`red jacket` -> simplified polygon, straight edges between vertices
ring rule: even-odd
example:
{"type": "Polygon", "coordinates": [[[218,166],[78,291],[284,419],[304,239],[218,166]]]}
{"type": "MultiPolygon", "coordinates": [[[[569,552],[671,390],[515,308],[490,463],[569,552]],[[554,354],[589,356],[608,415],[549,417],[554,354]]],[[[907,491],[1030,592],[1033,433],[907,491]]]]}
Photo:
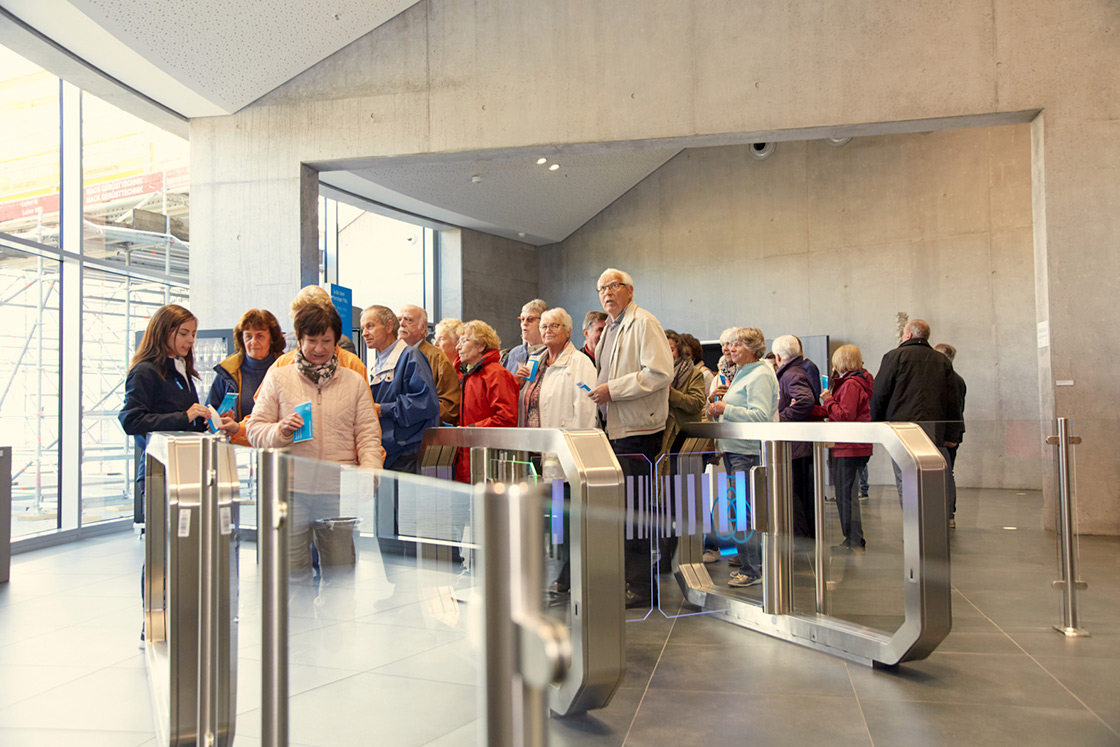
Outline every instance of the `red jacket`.
{"type": "MultiPolygon", "coordinates": [[[[865,370],[848,372],[834,379],[830,388],[832,395],[824,404],[815,408],[815,414],[823,415],[833,422],[870,422],[870,400],[873,389],[873,377],[865,370]]],[[[872,456],[873,446],[869,443],[838,443],[832,449],[833,457],[849,457],[872,456]]]]}
{"type": "MultiPolygon", "coordinates": [[[[489,350],[480,361],[466,373],[460,373],[461,401],[459,419],[459,426],[486,427],[516,427],[518,423],[518,408],[519,384],[512,374],[501,365],[499,350],[489,350]]],[[[456,464],[455,480],[470,483],[469,451],[461,448],[456,464]]]]}

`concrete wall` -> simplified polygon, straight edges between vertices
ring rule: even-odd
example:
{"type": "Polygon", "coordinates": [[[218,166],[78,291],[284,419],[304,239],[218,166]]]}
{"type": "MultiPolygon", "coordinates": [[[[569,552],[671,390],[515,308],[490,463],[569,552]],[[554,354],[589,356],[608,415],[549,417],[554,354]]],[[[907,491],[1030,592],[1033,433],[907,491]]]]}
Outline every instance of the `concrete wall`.
{"type": "MultiPolygon", "coordinates": [[[[713,340],[727,326],[758,326],[767,334],[830,335],[833,349],[849,342],[859,346],[873,374],[883,354],[896,345],[895,314],[900,311],[931,322],[934,342],[947,341],[958,347],[957,369],[969,384],[967,415],[972,424],[956,471],[962,486],[1040,488],[1042,479],[1037,447],[1031,457],[1006,448],[1008,431],[1037,433],[1039,413],[1035,333],[1029,125],[859,138],[840,148],[819,141],[782,143],[768,161],[752,160],[748,145],[685,150],[562,243],[541,249],[541,291],[548,302],[567,306],[576,315],[599,305],[594,286],[601,269],[614,265],[634,275],[640,304],[654,312],[665,326],[713,340]]],[[[886,468],[881,480],[894,481],[886,468]]]]}
{"type": "Polygon", "coordinates": [[[539,296],[537,249],[531,245],[470,230],[464,229],[462,233],[462,272],[463,322],[478,318],[492,325],[499,334],[504,349],[521,343],[520,328],[517,318],[523,305],[539,296]]]}
{"type": "Polygon", "coordinates": [[[192,121],[192,304],[211,327],[234,321],[229,299],[255,297],[260,305],[281,307],[297,288],[315,225],[306,212],[300,168],[371,156],[447,153],[479,149],[745,133],[770,134],[794,129],[886,124],[902,121],[1040,110],[1032,126],[1033,207],[1036,266],[1036,321],[1048,323],[1039,352],[1039,403],[1043,418],[1057,412],[1082,421],[1086,443],[1078,449],[1082,531],[1120,533],[1120,463],[1113,450],[1120,437],[1120,415],[1107,396],[1120,358],[1120,327],[1109,323],[1120,279],[1120,110],[1120,46],[1115,42],[1120,15],[1117,3],[1097,0],[951,0],[939,3],[899,3],[889,0],[831,3],[647,0],[549,2],[545,0],[426,1],[417,5],[236,115],[192,121]],[[1056,379],[1073,380],[1075,386],[1054,388],[1056,379]]]}

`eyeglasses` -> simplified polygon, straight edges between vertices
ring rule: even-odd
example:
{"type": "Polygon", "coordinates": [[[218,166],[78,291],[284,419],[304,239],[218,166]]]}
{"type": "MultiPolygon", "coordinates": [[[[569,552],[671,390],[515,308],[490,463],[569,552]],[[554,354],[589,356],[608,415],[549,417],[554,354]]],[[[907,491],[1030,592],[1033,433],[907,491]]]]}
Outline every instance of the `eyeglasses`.
{"type": "Polygon", "coordinates": [[[564,324],[556,323],[543,324],[543,322],[540,326],[540,331],[557,331],[563,328],[564,324]]]}
{"type": "Polygon", "coordinates": [[[539,321],[541,317],[539,316],[533,316],[527,317],[519,316],[518,319],[519,322],[524,324],[539,321]]]}
{"type": "Polygon", "coordinates": [[[597,288],[598,293],[600,294],[617,292],[621,287],[630,287],[618,281],[614,281],[597,288]]]}

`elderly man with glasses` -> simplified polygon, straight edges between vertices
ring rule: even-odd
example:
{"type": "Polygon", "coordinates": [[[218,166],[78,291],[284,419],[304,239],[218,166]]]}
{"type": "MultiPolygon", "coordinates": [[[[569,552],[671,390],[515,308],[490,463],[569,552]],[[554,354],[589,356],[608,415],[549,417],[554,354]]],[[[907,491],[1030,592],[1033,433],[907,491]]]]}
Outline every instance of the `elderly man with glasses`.
{"type": "MultiPolygon", "coordinates": [[[[625,472],[648,476],[659,455],[668,413],[669,387],[674,375],[674,362],[664,330],[656,317],[634,302],[634,282],[627,273],[609,267],[599,278],[596,289],[609,321],[600,338],[595,354],[598,375],[596,385],[588,395],[599,407],[599,418],[616,455],[642,455],[650,462],[640,464],[632,458],[619,459],[625,472]]],[[[652,599],[650,542],[646,539],[626,541],[627,606],[643,606],[652,599]]]]}
{"type": "Polygon", "coordinates": [[[534,299],[524,305],[518,318],[522,336],[522,343],[508,351],[502,362],[505,367],[511,374],[515,374],[521,366],[527,362],[530,356],[541,351],[544,347],[539,326],[542,314],[549,308],[547,303],[541,299],[534,299]]]}

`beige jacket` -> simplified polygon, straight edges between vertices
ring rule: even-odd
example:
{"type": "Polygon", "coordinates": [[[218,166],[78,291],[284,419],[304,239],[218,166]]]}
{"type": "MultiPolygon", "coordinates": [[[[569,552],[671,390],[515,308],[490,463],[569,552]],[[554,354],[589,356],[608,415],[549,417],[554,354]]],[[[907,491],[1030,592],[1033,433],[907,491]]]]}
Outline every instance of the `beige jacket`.
{"type": "MultiPolygon", "coordinates": [[[[668,394],[674,371],[672,355],[662,326],[652,314],[631,302],[623,312],[623,319],[614,345],[607,384],[611,397],[606,409],[606,432],[609,439],[614,440],[626,437],[656,433],[664,430],[668,414],[668,394]]],[[[600,365],[604,359],[602,347],[608,335],[604,331],[596,350],[596,365],[600,365]]]]}
{"type": "Polygon", "coordinates": [[[381,469],[383,462],[380,425],[374,410],[369,388],[363,377],[351,369],[339,366],[331,379],[321,388],[304,377],[295,365],[270,368],[257,394],[254,410],[247,427],[248,441],[257,448],[286,448],[294,456],[381,469]],[[279,421],[294,412],[296,405],[312,402],[313,438],[294,445],[291,435],[286,437],[280,432],[279,421]]]}

